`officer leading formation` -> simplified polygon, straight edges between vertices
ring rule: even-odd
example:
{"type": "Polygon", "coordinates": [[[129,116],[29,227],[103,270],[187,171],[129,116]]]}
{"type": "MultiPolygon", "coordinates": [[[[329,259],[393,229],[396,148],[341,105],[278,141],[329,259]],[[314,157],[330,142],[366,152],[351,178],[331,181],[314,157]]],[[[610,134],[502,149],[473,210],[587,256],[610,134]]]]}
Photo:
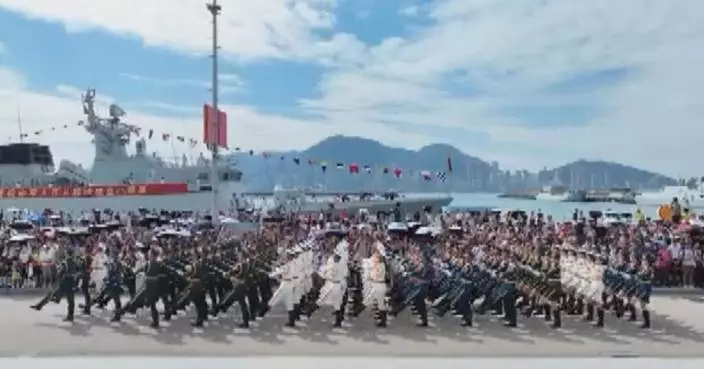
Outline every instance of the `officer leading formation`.
{"type": "Polygon", "coordinates": [[[120,228],[83,234],[67,233],[63,239],[65,250],[56,287],[31,308],[39,311],[50,302],[67,301],[66,322],[75,319],[75,291],[83,294],[82,313],[89,316],[95,308],[112,310],[111,321],[117,323],[143,308],[149,310],[153,329],[180,315],[192,316],[194,327],[203,327],[209,319],[238,319],[238,328],[249,329],[251,322],[265,317],[272,311],[286,311],[285,327],[297,328],[302,320],[330,314],[333,328],[341,328],[346,320],[353,325],[357,319],[373,319],[380,330],[396,322],[389,320],[408,309],[417,319],[418,327],[428,327],[431,311],[438,317],[454,316],[461,326],[472,327],[476,313],[502,316],[505,327],[517,327],[520,318],[542,317],[551,328],[562,328],[564,315],[576,315],[598,327],[605,327],[608,311],[617,319],[641,320],[643,329],[652,326],[649,305],[653,270],[648,259],[625,253],[595,237],[581,242],[579,232],[564,230],[550,221],[523,219],[494,219],[487,213],[456,219],[424,217],[426,221],[390,222],[373,219],[344,220],[340,222],[306,221],[296,218],[282,218],[263,225],[261,229],[230,236],[223,230],[203,229],[196,231],[143,231],[153,237],[145,242],[135,241],[131,248],[125,230],[120,228]]]}

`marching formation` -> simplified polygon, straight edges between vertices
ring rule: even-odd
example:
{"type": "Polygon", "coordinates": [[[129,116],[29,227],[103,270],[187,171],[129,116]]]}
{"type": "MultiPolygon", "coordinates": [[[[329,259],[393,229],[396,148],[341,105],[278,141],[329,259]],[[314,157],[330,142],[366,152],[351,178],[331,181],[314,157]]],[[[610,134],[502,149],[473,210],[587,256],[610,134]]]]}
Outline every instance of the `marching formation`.
{"type": "Polygon", "coordinates": [[[581,316],[596,327],[604,327],[606,312],[613,311],[617,319],[627,315],[629,321],[636,321],[640,312],[643,329],[651,326],[648,307],[653,273],[647,262],[627,259],[613,261],[595,249],[580,248],[566,240],[560,245],[512,245],[450,232],[440,236],[418,235],[414,232],[421,225],[408,223],[402,232],[356,226],[330,229],[312,227],[289,236],[264,229],[257,234],[221,242],[204,234],[196,247],[155,244],[128,255],[110,247],[78,252],[68,247],[61,265],[59,284],[32,308],[39,311],[48,303],[66,299],[68,305],[66,321],[74,321],[75,293],[83,294],[82,312],[89,315],[94,307],[103,309],[112,304],[112,322],[118,322],[142,308],[150,309],[153,328],[181,314],[194,314],[193,326],[201,328],[210,317],[226,315],[236,303],[240,328],[248,328],[251,321],[264,317],[273,309],[283,307],[287,313],[286,327],[295,327],[303,317],[309,318],[324,311],[334,315],[333,327],[342,327],[343,320],[363,316],[373,318],[379,328],[388,327],[388,316],[396,316],[408,308],[418,318],[418,326],[427,328],[429,311],[441,316],[455,315],[462,326],[472,326],[475,314],[503,315],[506,327],[517,327],[519,316],[529,317],[539,315],[554,328],[562,328],[564,314],[581,316]],[[126,294],[131,298],[124,305],[121,297],[126,294]],[[185,313],[192,303],[194,313],[185,313]]]}

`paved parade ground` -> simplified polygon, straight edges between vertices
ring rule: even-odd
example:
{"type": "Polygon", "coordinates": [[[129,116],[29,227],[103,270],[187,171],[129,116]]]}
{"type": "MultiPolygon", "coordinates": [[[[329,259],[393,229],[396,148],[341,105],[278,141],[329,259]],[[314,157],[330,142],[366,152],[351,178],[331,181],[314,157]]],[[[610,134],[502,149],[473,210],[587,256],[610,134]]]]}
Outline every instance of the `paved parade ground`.
{"type": "Polygon", "coordinates": [[[126,316],[122,323],[108,323],[109,312],[96,310],[91,318],[78,315],[74,324],[61,322],[67,305],[49,304],[43,311],[37,312],[28,308],[37,298],[18,297],[0,297],[0,356],[136,355],[193,355],[216,356],[297,355],[325,355],[485,357],[491,356],[568,357],[651,356],[668,357],[704,357],[704,299],[700,296],[677,297],[673,296],[653,296],[653,330],[644,331],[634,324],[607,315],[607,328],[600,330],[569,316],[564,317],[563,329],[554,331],[540,318],[519,318],[519,329],[504,328],[498,318],[488,315],[476,317],[475,328],[459,328],[459,322],[455,317],[433,318],[431,328],[414,327],[414,319],[407,313],[389,322],[389,329],[375,329],[368,313],[346,323],[345,328],[337,330],[330,329],[330,313],[320,312],[296,329],[282,328],[286,314],[275,314],[260,320],[249,330],[235,328],[232,318],[220,318],[210,321],[205,329],[192,329],[189,317],[181,316],[156,331],[148,327],[148,311],[141,311],[138,317],[126,316]]]}

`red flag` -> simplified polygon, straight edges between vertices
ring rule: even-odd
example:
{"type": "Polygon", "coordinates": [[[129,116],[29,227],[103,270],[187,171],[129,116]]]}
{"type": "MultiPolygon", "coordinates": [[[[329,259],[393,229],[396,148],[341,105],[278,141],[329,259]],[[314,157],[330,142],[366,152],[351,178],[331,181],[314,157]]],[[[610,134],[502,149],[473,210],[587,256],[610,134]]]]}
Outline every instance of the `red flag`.
{"type": "Polygon", "coordinates": [[[450,156],[448,154],[447,161],[447,171],[451,173],[453,171],[452,160],[450,156]]]}
{"type": "Polygon", "coordinates": [[[218,110],[217,123],[217,132],[212,132],[212,124],[214,124],[215,118],[214,114],[215,112],[214,108],[208,104],[204,104],[203,109],[203,127],[204,131],[203,136],[204,137],[203,142],[208,145],[212,145],[214,144],[220,147],[227,149],[227,114],[220,110],[218,110]],[[214,133],[216,137],[211,137],[214,133]]]}
{"type": "Polygon", "coordinates": [[[349,164],[348,169],[349,167],[349,173],[353,174],[357,174],[359,172],[359,168],[357,164],[349,164]]]}

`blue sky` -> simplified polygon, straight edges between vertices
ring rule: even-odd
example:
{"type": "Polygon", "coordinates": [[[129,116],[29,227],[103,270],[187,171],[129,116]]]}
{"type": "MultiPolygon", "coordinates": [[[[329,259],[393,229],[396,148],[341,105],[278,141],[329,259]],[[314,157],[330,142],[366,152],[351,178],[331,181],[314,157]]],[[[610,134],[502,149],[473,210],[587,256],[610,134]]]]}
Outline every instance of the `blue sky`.
{"type": "MultiPolygon", "coordinates": [[[[702,132],[696,117],[702,108],[697,97],[703,97],[698,68],[703,54],[692,46],[704,38],[704,27],[697,20],[704,12],[704,6],[694,2],[671,2],[650,6],[645,0],[605,1],[408,0],[392,1],[354,0],[221,0],[221,103],[229,115],[231,144],[256,150],[304,148],[327,136],[337,134],[365,136],[391,145],[417,148],[435,142],[450,143],[470,154],[499,162],[508,169],[536,169],[582,158],[616,160],[676,175],[699,172],[698,165],[678,162],[670,153],[696,136],[677,132],[702,132]],[[680,129],[672,131],[662,121],[676,121],[680,129]],[[656,145],[665,153],[653,154],[656,145]]],[[[108,102],[117,102],[128,111],[128,122],[147,128],[200,139],[200,106],[210,99],[209,17],[201,1],[187,0],[176,3],[154,0],[136,10],[117,0],[74,0],[68,3],[45,0],[0,0],[0,123],[8,125],[11,139],[19,110],[26,130],[46,129],[57,122],[75,122],[81,118],[79,92],[90,85],[108,102]],[[158,14],[168,4],[169,16],[158,14]]],[[[77,127],[45,138],[58,156],[89,162],[90,138],[77,127]]],[[[150,146],[161,153],[183,150],[170,143],[154,142],[150,146]]]]}

